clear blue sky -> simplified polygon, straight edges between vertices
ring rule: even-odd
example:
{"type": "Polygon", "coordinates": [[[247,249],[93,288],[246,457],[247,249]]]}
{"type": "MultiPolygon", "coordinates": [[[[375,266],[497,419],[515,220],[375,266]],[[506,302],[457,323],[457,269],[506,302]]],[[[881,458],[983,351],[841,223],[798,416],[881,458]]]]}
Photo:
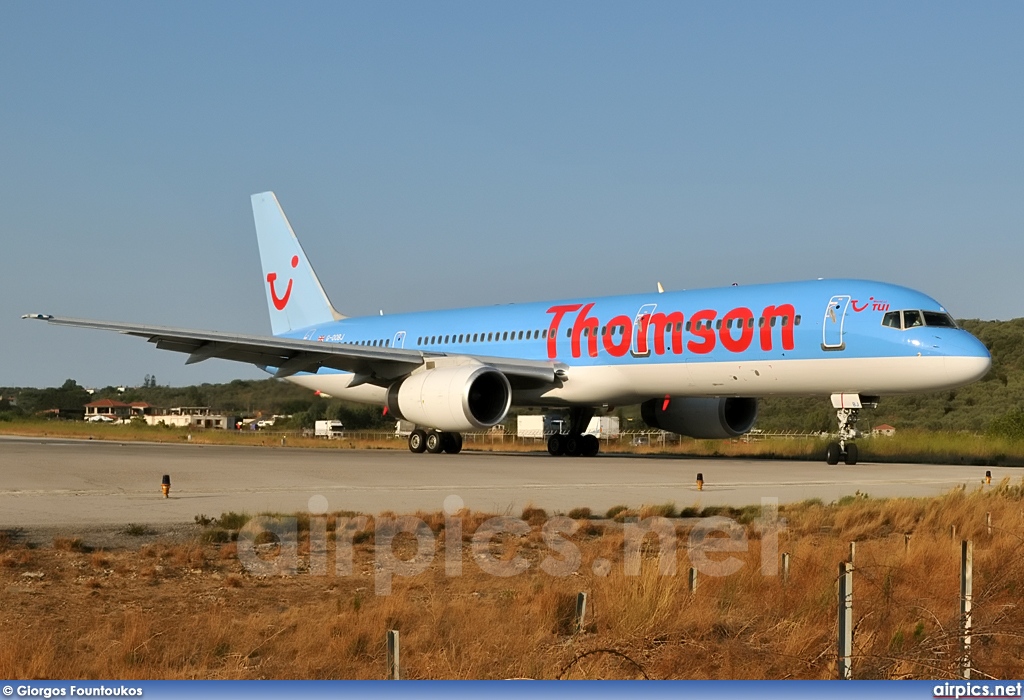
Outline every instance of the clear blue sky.
{"type": "Polygon", "coordinates": [[[1024,3],[585,2],[490,3],[6,2],[0,24],[0,350],[0,385],[46,386],[71,377],[88,386],[139,384],[148,372],[167,385],[263,376],[254,368],[218,361],[185,368],[182,355],[157,351],[142,340],[20,321],[25,311],[264,334],[269,330],[248,195],[275,190],[336,306],[349,315],[643,291],[661,281],[669,289],[852,275],[904,284],[934,295],[959,317],[1024,317],[1024,3]]]}

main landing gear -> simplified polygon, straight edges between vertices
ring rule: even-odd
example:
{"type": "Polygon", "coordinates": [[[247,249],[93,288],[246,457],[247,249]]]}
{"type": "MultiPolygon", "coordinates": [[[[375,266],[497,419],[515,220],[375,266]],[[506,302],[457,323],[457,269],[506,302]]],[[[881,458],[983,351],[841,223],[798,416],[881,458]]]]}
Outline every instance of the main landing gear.
{"type": "Polygon", "coordinates": [[[831,398],[834,408],[836,408],[839,427],[838,434],[839,441],[829,443],[826,449],[826,461],[828,465],[836,465],[841,461],[850,466],[857,464],[859,455],[858,446],[851,441],[857,436],[856,426],[861,408],[877,406],[878,397],[862,397],[857,394],[833,394],[831,398]]]}
{"type": "Polygon", "coordinates": [[[427,452],[433,454],[438,454],[444,452],[455,455],[461,451],[463,444],[461,433],[445,432],[433,430],[427,431],[417,428],[410,433],[408,440],[408,445],[411,452],[418,453],[427,452]]]}
{"type": "Polygon", "coordinates": [[[595,410],[586,406],[586,408],[574,408],[570,410],[570,429],[568,434],[556,434],[551,436],[548,441],[548,452],[554,456],[581,456],[592,457],[597,455],[601,447],[597,436],[582,434],[589,424],[595,410]]]}

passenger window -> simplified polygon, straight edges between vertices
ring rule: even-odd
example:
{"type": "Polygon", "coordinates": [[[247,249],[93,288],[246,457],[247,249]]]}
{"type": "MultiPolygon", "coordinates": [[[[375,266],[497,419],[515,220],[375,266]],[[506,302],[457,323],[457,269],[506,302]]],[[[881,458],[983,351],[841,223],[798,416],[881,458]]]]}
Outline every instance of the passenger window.
{"type": "Polygon", "coordinates": [[[777,317],[772,316],[770,320],[770,326],[775,328],[777,317]]]}
{"type": "Polygon", "coordinates": [[[566,337],[569,338],[571,337],[571,329],[567,329],[566,333],[566,337]]]}
{"type": "Polygon", "coordinates": [[[914,310],[910,310],[906,311],[903,311],[904,329],[908,329],[923,326],[924,324],[920,311],[914,310]]]}
{"type": "Polygon", "coordinates": [[[898,330],[902,329],[899,311],[891,311],[884,314],[882,321],[882,326],[887,327],[894,328],[898,330]]]}
{"type": "Polygon", "coordinates": [[[493,335],[493,333],[488,333],[487,337],[487,341],[489,342],[492,341],[493,335]]]}
{"type": "Polygon", "coordinates": [[[688,320],[685,324],[685,329],[686,331],[690,331],[691,329],[691,322],[689,321],[688,320]]]}
{"type": "Polygon", "coordinates": [[[504,332],[502,338],[503,341],[507,341],[508,339],[508,332],[504,332]]]}
{"type": "Polygon", "coordinates": [[[781,321],[781,325],[784,327],[788,325],[789,317],[787,316],[783,316],[781,321]]]}
{"type": "Polygon", "coordinates": [[[526,331],[526,338],[527,340],[531,339],[531,331],[526,331]]]}
{"type": "Polygon", "coordinates": [[[518,334],[518,339],[521,340],[523,339],[524,333],[523,331],[519,331],[518,334]]]}
{"type": "Polygon", "coordinates": [[[800,315],[796,315],[795,317],[795,321],[794,325],[800,325],[801,320],[801,316],[800,315]]]}

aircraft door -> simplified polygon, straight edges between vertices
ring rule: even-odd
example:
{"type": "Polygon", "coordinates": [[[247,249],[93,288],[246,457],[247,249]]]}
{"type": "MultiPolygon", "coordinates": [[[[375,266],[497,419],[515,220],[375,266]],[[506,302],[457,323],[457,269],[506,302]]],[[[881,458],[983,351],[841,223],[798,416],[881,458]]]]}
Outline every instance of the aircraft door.
{"type": "Polygon", "coordinates": [[[404,348],[404,343],[406,336],[406,331],[400,331],[395,334],[392,344],[392,348],[404,348]]]}
{"type": "Polygon", "coordinates": [[[631,349],[631,355],[634,357],[646,357],[650,355],[650,337],[649,318],[655,311],[657,304],[646,304],[641,306],[637,313],[633,324],[634,332],[633,343],[631,349]],[[647,326],[644,330],[643,336],[641,334],[642,323],[647,326]],[[643,344],[640,338],[645,336],[643,344]],[[648,317],[646,321],[644,317],[648,317]]]}
{"type": "Polygon", "coordinates": [[[828,351],[840,351],[845,349],[844,328],[845,318],[851,299],[850,295],[836,295],[831,298],[825,312],[823,323],[823,336],[822,349],[828,351]]]}

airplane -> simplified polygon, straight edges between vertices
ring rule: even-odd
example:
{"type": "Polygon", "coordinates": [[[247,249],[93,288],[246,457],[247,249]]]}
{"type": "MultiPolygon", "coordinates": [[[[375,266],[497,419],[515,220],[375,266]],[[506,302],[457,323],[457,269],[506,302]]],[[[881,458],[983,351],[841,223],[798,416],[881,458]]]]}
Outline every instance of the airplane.
{"type": "Polygon", "coordinates": [[[761,396],[830,395],[839,422],[838,439],[826,445],[826,463],[857,464],[856,424],[860,411],[886,395],[950,389],[974,382],[988,373],[992,360],[985,346],[957,324],[943,306],[922,292],[886,283],[852,279],[830,279],[680,291],[652,293],[349,318],[334,308],[272,191],[251,196],[273,336],[264,336],[65,318],[40,313],[23,316],[52,324],[106,330],[145,338],[159,349],[188,353],[187,365],[215,357],[252,364],[274,376],[341,399],[385,406],[392,416],[415,423],[407,444],[414,453],[459,453],[464,432],[491,428],[504,420],[513,406],[568,409],[569,433],[551,435],[546,446],[552,455],[597,456],[598,438],[583,433],[595,413],[613,406],[638,405],[648,426],[696,438],[726,439],[751,431],[761,396]]]}

